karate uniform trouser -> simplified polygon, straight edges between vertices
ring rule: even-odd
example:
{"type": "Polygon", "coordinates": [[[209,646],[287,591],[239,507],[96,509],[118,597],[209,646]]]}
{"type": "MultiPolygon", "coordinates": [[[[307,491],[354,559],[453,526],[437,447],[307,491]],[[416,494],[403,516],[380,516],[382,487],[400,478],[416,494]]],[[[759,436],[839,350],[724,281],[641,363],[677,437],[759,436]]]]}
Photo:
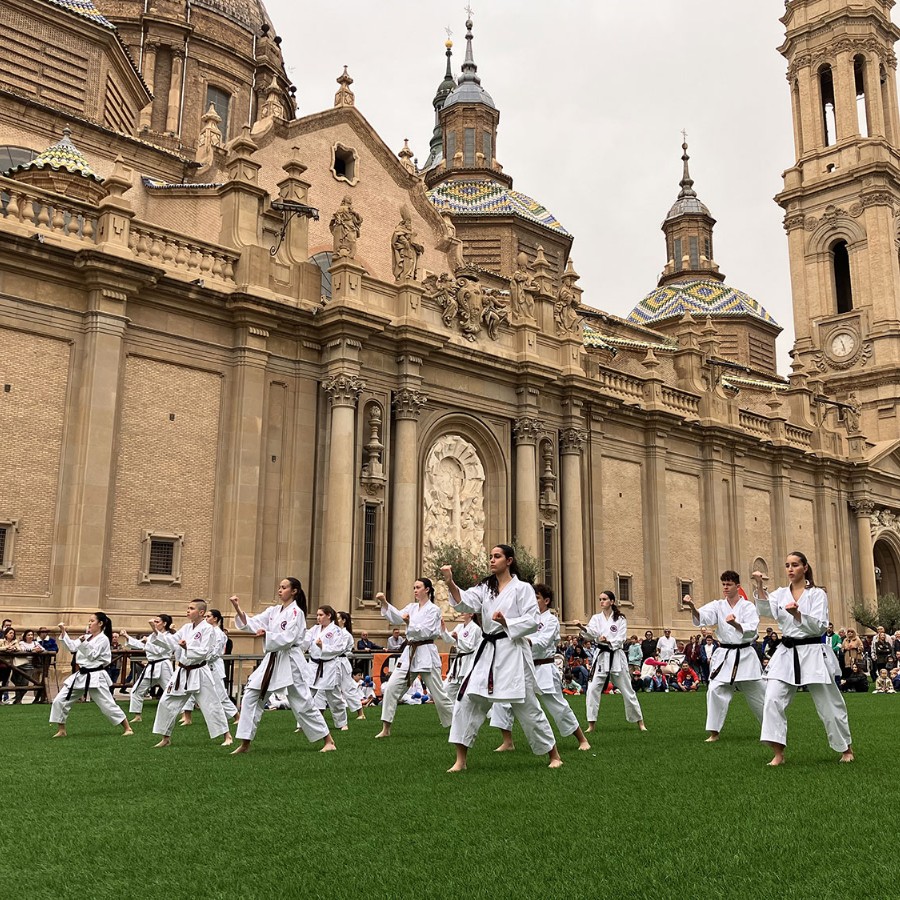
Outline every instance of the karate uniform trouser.
{"type": "MultiPolygon", "coordinates": [[[[830,747],[841,754],[851,746],[851,737],[844,698],[833,681],[826,683],[811,683],[806,686],[814,702],[817,712],[825,727],[830,747]]],[[[773,678],[766,681],[766,689],[760,741],[787,745],[787,728],[786,711],[797,690],[797,686],[773,678]]]]}
{"type": "MultiPolygon", "coordinates": [[[[534,755],[548,754],[557,743],[552,729],[535,693],[535,684],[533,674],[526,669],[525,678],[525,699],[511,703],[514,715],[522,727],[534,755]]],[[[449,742],[471,747],[482,724],[494,705],[494,701],[467,692],[461,700],[457,700],[454,706],[449,742]]]]}
{"type": "Polygon", "coordinates": [[[193,696],[203,715],[211,738],[215,738],[228,732],[229,728],[224,711],[217,695],[212,678],[205,678],[201,673],[199,689],[185,694],[174,694],[164,693],[159,703],[152,731],[156,734],[170,737],[176,720],[183,711],[189,700],[193,696]]]}
{"type": "Polygon", "coordinates": [[[239,740],[253,740],[263,713],[266,700],[274,693],[284,693],[298,725],[311,743],[328,737],[329,729],[320,711],[316,709],[309,689],[305,684],[298,685],[294,683],[285,688],[280,688],[263,693],[257,689],[245,687],[242,697],[240,721],[237,726],[235,737],[239,740]]]}
{"type": "Polygon", "coordinates": [[[152,687],[157,686],[163,691],[167,685],[172,673],[171,666],[165,666],[158,663],[154,670],[153,678],[144,675],[149,672],[149,665],[145,667],[137,684],[133,686],[130,693],[129,712],[133,714],[141,714],[144,703],[152,687]]]}
{"type": "MultiPolygon", "coordinates": [[[[118,725],[128,718],[120,707],[116,704],[109,688],[92,686],[87,695],[100,709],[103,713],[113,724],[118,725]]],[[[55,724],[65,724],[72,706],[81,699],[84,694],[83,690],[73,689],[70,699],[65,699],[69,688],[63,688],[51,704],[50,723],[55,724]]]]}
{"type": "Polygon", "coordinates": [[[737,689],[746,696],[747,702],[757,719],[762,724],[766,691],[765,682],[761,678],[745,681],[738,681],[734,683],[713,681],[708,684],[706,730],[712,732],[721,732],[733,695],[737,689]]]}
{"type": "MultiPolygon", "coordinates": [[[[227,718],[231,718],[239,712],[237,707],[228,695],[226,690],[224,678],[220,678],[214,675],[213,679],[217,695],[227,718]]],[[[194,710],[196,704],[195,699],[192,697],[185,706],[184,711],[187,712],[194,710]]]]}
{"type": "MultiPolygon", "coordinates": [[[[636,723],[642,720],[642,711],[628,671],[611,674],[610,681],[620,692],[624,700],[626,720],[631,723],[636,723]]],[[[586,699],[586,710],[588,723],[596,723],[598,718],[603,686],[606,679],[606,673],[596,672],[588,687],[586,699]]]]}
{"type": "MultiPolygon", "coordinates": [[[[548,715],[553,718],[561,735],[570,736],[578,730],[579,724],[567,701],[561,693],[551,692],[545,692],[538,695],[538,699],[548,715]]],[[[497,728],[511,732],[514,719],[514,711],[511,704],[503,703],[496,703],[491,710],[489,718],[491,727],[497,728]]]]}
{"type": "Polygon", "coordinates": [[[321,711],[326,706],[331,709],[333,722],[335,727],[342,728],[347,725],[347,705],[339,686],[326,689],[320,688],[316,689],[315,704],[321,711]]]}
{"type": "MultiPolygon", "coordinates": [[[[440,668],[436,666],[429,670],[412,672],[425,680],[428,688],[429,697],[433,700],[442,727],[450,726],[454,716],[453,700],[447,692],[442,679],[440,668]]],[[[391,723],[394,719],[398,703],[408,689],[406,672],[395,669],[384,688],[381,718],[382,722],[391,723]]]]}

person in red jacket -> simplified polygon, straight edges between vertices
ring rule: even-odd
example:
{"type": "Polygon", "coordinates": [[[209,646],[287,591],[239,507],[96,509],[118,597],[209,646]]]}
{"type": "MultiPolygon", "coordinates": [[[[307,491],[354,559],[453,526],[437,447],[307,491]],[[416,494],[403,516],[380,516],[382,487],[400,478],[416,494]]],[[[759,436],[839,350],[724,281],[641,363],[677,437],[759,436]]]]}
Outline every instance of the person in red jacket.
{"type": "Polygon", "coordinates": [[[691,668],[689,663],[685,660],[681,665],[676,677],[676,689],[683,692],[696,691],[700,681],[699,677],[695,671],[691,668]]]}

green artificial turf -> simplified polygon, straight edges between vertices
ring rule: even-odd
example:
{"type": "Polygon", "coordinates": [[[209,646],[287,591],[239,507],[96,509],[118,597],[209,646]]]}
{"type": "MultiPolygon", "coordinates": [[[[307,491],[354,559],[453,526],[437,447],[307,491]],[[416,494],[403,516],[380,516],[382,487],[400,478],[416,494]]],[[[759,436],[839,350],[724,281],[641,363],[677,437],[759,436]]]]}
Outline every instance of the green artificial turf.
{"type": "MultiPolygon", "coordinates": [[[[704,695],[640,695],[649,732],[643,735],[625,721],[620,696],[605,697],[591,752],[576,752],[574,738],[562,740],[563,769],[546,770],[546,759],[533,757],[517,727],[517,753],[493,754],[500,733],[483,726],[465,774],[445,774],[454,757],[432,707],[400,707],[391,739],[376,741],[378,710],[336,737],[340,751],[323,755],[294,730],[290,711],[266,712],[250,755],[232,757],[209,738],[198,710],[193,728],[176,727],[171,749],[152,750],[153,702],[133,738],[122,738],[92,704],[74,706],[65,740],[52,740],[47,706],[0,708],[0,749],[4,797],[0,849],[10,897],[144,898],[373,897],[703,898],[843,898],[848,897],[848,872],[859,893],[872,898],[896,896],[896,833],[889,816],[897,790],[900,696],[851,695],[847,699],[858,762],[839,766],[808,695],[799,694],[789,712],[788,764],[778,770],[765,767],[770,751],[758,742],[759,729],[741,697],[736,698],[719,744],[704,744],[704,695]]],[[[583,721],[584,698],[569,698],[583,721]]]]}

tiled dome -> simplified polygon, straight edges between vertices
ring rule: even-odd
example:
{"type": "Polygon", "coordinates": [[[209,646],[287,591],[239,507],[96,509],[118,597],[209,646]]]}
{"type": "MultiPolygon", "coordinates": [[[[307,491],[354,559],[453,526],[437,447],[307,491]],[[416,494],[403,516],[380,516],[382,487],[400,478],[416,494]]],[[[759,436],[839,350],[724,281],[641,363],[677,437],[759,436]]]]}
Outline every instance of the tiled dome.
{"type": "Polygon", "coordinates": [[[273,37],[275,32],[272,26],[272,22],[261,0],[193,0],[192,5],[196,8],[205,8],[218,13],[231,20],[246,27],[251,31],[258,32],[263,24],[268,24],[272,30],[273,37]]]}
{"type": "Polygon", "coordinates": [[[112,30],[114,27],[110,21],[106,19],[96,7],[92,0],[47,0],[53,5],[70,11],[78,15],[88,19],[104,27],[112,30]]]}
{"type": "Polygon", "coordinates": [[[646,296],[629,314],[628,321],[643,325],[650,325],[668,319],[681,317],[687,312],[703,317],[726,317],[750,315],[776,327],[779,325],[759,302],[744,293],[721,282],[702,279],[690,279],[684,281],[667,284],[656,289],[646,296]]]}

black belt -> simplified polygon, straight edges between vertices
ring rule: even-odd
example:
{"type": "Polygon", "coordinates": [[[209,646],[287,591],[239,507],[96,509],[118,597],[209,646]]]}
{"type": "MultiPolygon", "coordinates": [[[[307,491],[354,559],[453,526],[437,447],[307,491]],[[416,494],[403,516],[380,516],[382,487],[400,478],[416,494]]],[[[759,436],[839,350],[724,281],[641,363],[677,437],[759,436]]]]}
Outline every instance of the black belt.
{"type": "Polygon", "coordinates": [[[452,661],[448,675],[448,681],[454,680],[458,674],[459,667],[459,663],[462,657],[471,655],[475,652],[473,651],[459,652],[458,650],[452,661]]]}
{"type": "Polygon", "coordinates": [[[315,684],[324,673],[324,667],[325,663],[337,658],[326,659],[319,657],[321,658],[311,660],[316,663],[316,674],[313,683],[315,684]]]}
{"type": "Polygon", "coordinates": [[[426,639],[428,640],[414,641],[407,641],[407,645],[410,649],[408,660],[407,681],[407,687],[411,683],[413,671],[413,663],[416,652],[419,646],[434,644],[434,639],[426,639]]]}
{"type": "Polygon", "coordinates": [[[606,690],[610,682],[612,673],[611,668],[615,651],[609,644],[597,644],[597,652],[591,667],[589,680],[592,680],[595,674],[602,654],[609,654],[609,665],[603,687],[601,690],[601,696],[606,690]]]}
{"type": "MultiPolygon", "coordinates": [[[[91,680],[91,673],[103,671],[108,667],[104,666],[93,668],[79,667],[79,674],[85,674],[86,676],[83,692],[83,696],[87,697],[89,692],[91,680]]],[[[69,686],[65,699],[67,701],[71,699],[76,679],[73,679],[72,683],[69,686]]]]}
{"type": "Polygon", "coordinates": [[[155,666],[164,660],[158,660],[150,661],[148,660],[141,672],[141,674],[137,681],[132,688],[132,692],[134,692],[142,682],[147,674],[148,670],[150,679],[152,680],[155,666]]]}
{"type": "Polygon", "coordinates": [[[797,638],[785,636],[782,639],[782,644],[793,651],[793,656],[795,683],[797,685],[801,685],[801,672],[799,655],[796,648],[800,646],[819,644],[824,648],[824,644],[822,644],[822,635],[813,637],[797,638]]]}
{"type": "MultiPolygon", "coordinates": [[[[720,647],[726,649],[726,651],[735,650],[737,651],[729,683],[733,685],[735,681],[739,666],[742,650],[752,645],[740,643],[738,644],[720,643],[720,647]]],[[[711,683],[720,672],[728,658],[727,651],[721,663],[709,677],[711,683]]]]}
{"type": "Polygon", "coordinates": [[[174,687],[175,692],[180,689],[180,678],[182,671],[190,672],[197,669],[207,666],[207,661],[205,660],[197,665],[183,665],[179,666],[174,687]]]}
{"type": "Polygon", "coordinates": [[[457,696],[457,700],[462,700],[465,694],[468,684],[480,658],[486,646],[490,645],[493,650],[492,659],[489,667],[487,685],[488,695],[493,694],[493,682],[494,664],[496,656],[496,649],[495,645],[498,641],[509,637],[506,632],[501,631],[494,633],[482,633],[482,641],[477,650],[473,664],[472,669],[461,686],[457,696]]]}
{"type": "Polygon", "coordinates": [[[555,658],[553,657],[543,659],[535,660],[533,661],[535,666],[539,666],[544,665],[551,664],[555,663],[555,658]]]}

